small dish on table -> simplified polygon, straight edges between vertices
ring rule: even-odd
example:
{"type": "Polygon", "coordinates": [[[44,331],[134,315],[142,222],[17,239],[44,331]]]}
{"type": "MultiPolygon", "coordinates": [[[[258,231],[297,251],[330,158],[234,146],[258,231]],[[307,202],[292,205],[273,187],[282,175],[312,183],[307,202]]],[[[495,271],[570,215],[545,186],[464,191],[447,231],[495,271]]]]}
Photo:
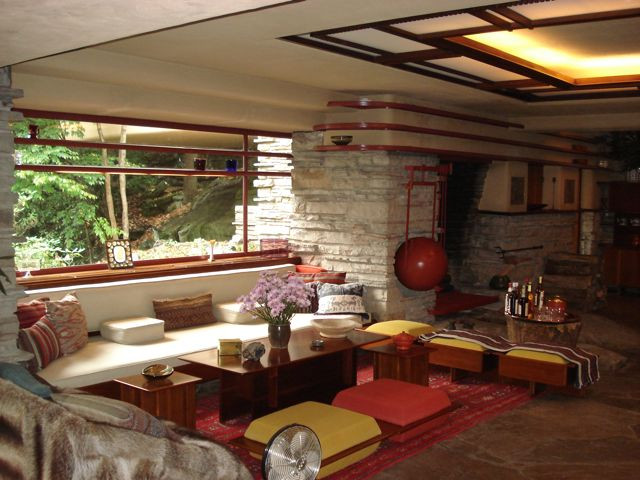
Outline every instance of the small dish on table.
{"type": "Polygon", "coordinates": [[[147,378],[152,379],[163,379],[168,377],[174,372],[174,368],[168,365],[164,364],[153,364],[146,367],[142,370],[142,374],[147,378]]]}

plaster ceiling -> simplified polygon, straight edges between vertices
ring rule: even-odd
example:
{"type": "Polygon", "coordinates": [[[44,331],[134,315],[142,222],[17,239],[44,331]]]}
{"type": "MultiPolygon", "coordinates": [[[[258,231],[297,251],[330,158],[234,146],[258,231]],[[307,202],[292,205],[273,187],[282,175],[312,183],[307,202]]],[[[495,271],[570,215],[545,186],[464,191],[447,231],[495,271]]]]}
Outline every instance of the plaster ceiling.
{"type": "MultiPolygon", "coordinates": [[[[306,0],[167,29],[169,23],[178,25],[220,15],[211,10],[211,4],[249,8],[275,2],[188,2],[150,1],[136,2],[134,11],[119,0],[104,2],[41,1],[39,8],[0,0],[2,12],[8,11],[11,20],[10,35],[0,19],[0,42],[10,46],[1,58],[7,63],[20,63],[13,66],[13,85],[24,90],[24,98],[15,101],[18,107],[73,112],[127,116],[288,131],[307,128],[322,121],[327,101],[389,95],[462,112],[486,114],[505,120],[522,121],[529,129],[590,130],[640,128],[640,98],[633,98],[529,104],[487,92],[283,41],[280,37],[442,11],[443,2],[412,0],[379,1],[363,0],[306,0]],[[28,60],[72,49],[78,50],[35,60],[28,60]],[[159,29],[151,34],[129,36],[159,29]],[[56,32],[68,32],[58,39],[56,32]]],[[[573,29],[583,51],[600,52],[610,49],[626,54],[639,50],[634,34],[598,36],[573,29]]],[[[491,76],[493,80],[518,79],[518,75],[492,71],[492,67],[467,61],[473,71],[491,76]]],[[[476,7],[495,3],[476,0],[451,0],[446,3],[446,10],[476,7]]],[[[613,0],[627,8],[640,7],[640,0],[613,0]]],[[[625,31],[640,31],[638,19],[626,22],[625,31]]],[[[575,2],[556,0],[560,8],[570,8],[575,2]]],[[[403,52],[407,45],[397,41],[392,48],[403,52]]],[[[444,59],[437,62],[455,65],[456,59],[444,59]]]]}

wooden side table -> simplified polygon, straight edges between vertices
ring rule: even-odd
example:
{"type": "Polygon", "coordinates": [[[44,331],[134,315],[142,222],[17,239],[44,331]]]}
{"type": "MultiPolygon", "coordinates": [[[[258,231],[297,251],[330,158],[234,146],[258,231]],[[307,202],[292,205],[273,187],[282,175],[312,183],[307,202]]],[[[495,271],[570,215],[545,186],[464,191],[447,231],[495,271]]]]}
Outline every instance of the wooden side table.
{"type": "Polygon", "coordinates": [[[120,399],[133,404],[153,415],[189,428],[195,428],[195,408],[196,398],[195,385],[202,379],[175,371],[171,376],[164,379],[149,379],[141,374],[115,379],[120,385],[120,399]]]}
{"type": "Polygon", "coordinates": [[[361,347],[363,350],[373,352],[374,379],[383,378],[389,378],[426,386],[429,384],[429,365],[428,358],[431,348],[427,345],[412,345],[407,351],[399,351],[391,341],[385,343],[361,347]]]}

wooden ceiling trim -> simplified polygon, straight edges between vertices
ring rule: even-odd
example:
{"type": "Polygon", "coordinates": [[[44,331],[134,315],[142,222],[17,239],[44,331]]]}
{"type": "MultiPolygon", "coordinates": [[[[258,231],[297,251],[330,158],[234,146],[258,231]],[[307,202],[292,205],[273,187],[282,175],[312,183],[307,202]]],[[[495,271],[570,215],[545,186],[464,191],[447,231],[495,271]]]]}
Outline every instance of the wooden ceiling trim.
{"type": "Polygon", "coordinates": [[[333,34],[359,30],[381,26],[413,22],[435,18],[439,18],[468,13],[471,14],[477,10],[484,10],[502,7],[510,7],[544,2],[554,0],[521,0],[519,1],[502,2],[480,7],[470,7],[465,9],[451,10],[440,12],[436,12],[392,19],[388,20],[372,22],[362,24],[339,27],[322,31],[325,34],[333,34]]]}
{"type": "Polygon", "coordinates": [[[463,37],[454,37],[445,39],[434,39],[427,42],[433,46],[446,50],[451,50],[464,56],[504,70],[537,80],[546,84],[552,85],[562,88],[570,88],[573,84],[573,78],[494,48],[476,41],[463,37]]]}
{"type": "Polygon", "coordinates": [[[620,86],[635,86],[640,83],[640,74],[634,74],[632,75],[625,75],[602,77],[590,77],[575,79],[575,84],[581,86],[588,86],[591,88],[596,88],[600,87],[605,88],[616,88],[620,86]]]}
{"type": "Polygon", "coordinates": [[[429,49],[384,55],[382,55],[375,59],[375,62],[385,65],[394,65],[407,62],[417,62],[421,61],[460,57],[460,55],[455,53],[449,52],[434,48],[429,49]]]}
{"type": "Polygon", "coordinates": [[[383,55],[391,55],[391,53],[385,50],[361,44],[351,41],[324,34],[320,34],[312,33],[310,36],[317,39],[347,47],[354,48],[371,53],[382,56],[383,55]]]}
{"type": "Polygon", "coordinates": [[[513,30],[513,24],[505,19],[494,14],[486,10],[473,11],[472,15],[490,24],[503,30],[507,30],[509,31],[513,30]]]}
{"type": "Polygon", "coordinates": [[[634,89],[635,90],[613,91],[608,91],[585,93],[570,93],[566,92],[558,95],[535,95],[533,102],[557,101],[578,100],[604,99],[640,97],[640,90],[634,89]]]}
{"type": "MultiPolygon", "coordinates": [[[[457,78],[450,75],[441,74],[432,70],[428,70],[405,64],[389,65],[389,67],[429,77],[435,78],[449,82],[459,84],[464,86],[473,87],[486,80],[468,74],[443,67],[424,63],[424,66],[443,71],[450,71],[454,74],[463,77],[479,79],[475,81],[466,80],[463,78],[457,78]]],[[[362,53],[335,45],[328,44],[312,39],[293,35],[295,36],[281,37],[282,40],[346,56],[375,63],[375,56],[362,53]]]]}
{"type": "Polygon", "coordinates": [[[492,7],[491,10],[492,10],[500,15],[509,19],[521,26],[521,27],[530,29],[533,28],[533,24],[532,20],[525,16],[505,6],[500,6],[496,7],[492,7]]]}
{"type": "Polygon", "coordinates": [[[586,23],[600,21],[614,20],[637,17],[640,16],[640,8],[588,13],[559,17],[546,18],[532,21],[534,28],[568,25],[580,23],[586,23]]]}

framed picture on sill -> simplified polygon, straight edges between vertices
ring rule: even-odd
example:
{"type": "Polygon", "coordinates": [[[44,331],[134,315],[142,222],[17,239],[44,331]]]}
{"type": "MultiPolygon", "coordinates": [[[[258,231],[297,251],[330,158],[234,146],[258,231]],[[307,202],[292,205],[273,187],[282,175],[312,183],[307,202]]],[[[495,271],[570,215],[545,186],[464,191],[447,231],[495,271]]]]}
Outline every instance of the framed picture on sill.
{"type": "Polygon", "coordinates": [[[121,239],[116,240],[110,240],[106,242],[107,260],[108,268],[112,269],[125,268],[129,268],[133,267],[132,255],[129,240],[121,239]]]}

